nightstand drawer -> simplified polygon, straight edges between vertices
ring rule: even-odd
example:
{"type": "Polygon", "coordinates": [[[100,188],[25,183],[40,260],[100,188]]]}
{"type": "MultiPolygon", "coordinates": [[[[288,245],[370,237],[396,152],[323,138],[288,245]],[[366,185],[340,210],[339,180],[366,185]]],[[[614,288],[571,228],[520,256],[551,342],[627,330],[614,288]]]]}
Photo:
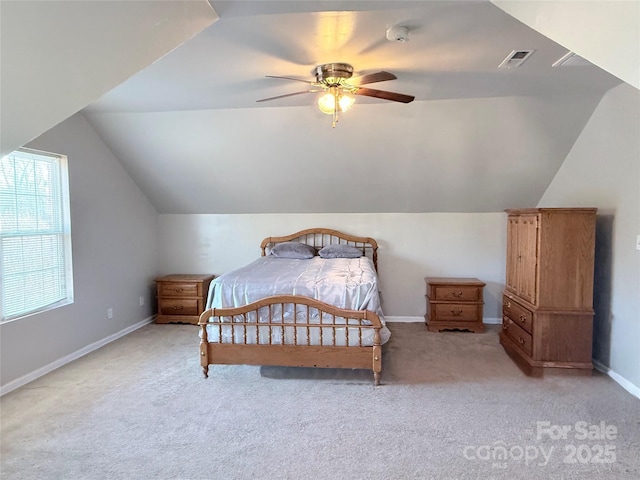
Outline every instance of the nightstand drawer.
{"type": "Polygon", "coordinates": [[[503,330],[508,337],[521,349],[528,355],[532,355],[532,336],[523,329],[521,328],[513,321],[508,317],[503,317],[503,330]]]}
{"type": "Polygon", "coordinates": [[[198,299],[185,299],[178,298],[174,299],[159,299],[158,304],[159,313],[163,315],[188,315],[193,316],[198,315],[202,312],[199,311],[198,299]]]}
{"type": "Polygon", "coordinates": [[[431,286],[434,290],[433,300],[452,301],[456,302],[463,301],[482,301],[482,288],[475,286],[431,286]]]}
{"type": "Polygon", "coordinates": [[[503,316],[509,317],[513,322],[531,334],[532,332],[533,313],[528,310],[511,299],[507,296],[503,296],[503,316]]]}
{"type": "Polygon", "coordinates": [[[438,321],[459,321],[463,322],[472,321],[477,321],[478,317],[478,305],[472,304],[454,304],[451,303],[447,304],[433,304],[433,310],[434,316],[433,320],[438,321]]]}
{"type": "Polygon", "coordinates": [[[158,282],[158,295],[165,297],[192,297],[199,296],[198,287],[198,283],[185,283],[163,282],[158,282]]]}

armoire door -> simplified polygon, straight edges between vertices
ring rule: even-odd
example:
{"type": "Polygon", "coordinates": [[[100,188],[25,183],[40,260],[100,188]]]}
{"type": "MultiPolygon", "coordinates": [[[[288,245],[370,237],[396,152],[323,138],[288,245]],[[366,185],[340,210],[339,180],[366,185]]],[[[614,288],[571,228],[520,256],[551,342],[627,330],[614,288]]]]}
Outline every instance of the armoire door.
{"type": "Polygon", "coordinates": [[[518,295],[525,300],[536,305],[538,262],[538,215],[534,214],[525,214],[520,216],[518,224],[518,252],[519,258],[517,279],[518,277],[518,295]]]}
{"type": "Polygon", "coordinates": [[[519,293],[518,277],[519,263],[518,233],[519,220],[519,216],[508,216],[507,235],[507,248],[506,271],[506,288],[516,294],[519,293]]]}

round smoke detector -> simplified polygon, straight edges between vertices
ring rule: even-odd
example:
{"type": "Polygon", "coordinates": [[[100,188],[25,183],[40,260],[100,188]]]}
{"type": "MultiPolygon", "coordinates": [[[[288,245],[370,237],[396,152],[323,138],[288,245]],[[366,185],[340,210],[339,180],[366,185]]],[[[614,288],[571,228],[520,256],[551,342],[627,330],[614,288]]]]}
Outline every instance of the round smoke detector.
{"type": "Polygon", "coordinates": [[[389,41],[404,42],[409,41],[409,31],[407,27],[401,26],[395,26],[389,28],[386,32],[386,37],[389,41]]]}

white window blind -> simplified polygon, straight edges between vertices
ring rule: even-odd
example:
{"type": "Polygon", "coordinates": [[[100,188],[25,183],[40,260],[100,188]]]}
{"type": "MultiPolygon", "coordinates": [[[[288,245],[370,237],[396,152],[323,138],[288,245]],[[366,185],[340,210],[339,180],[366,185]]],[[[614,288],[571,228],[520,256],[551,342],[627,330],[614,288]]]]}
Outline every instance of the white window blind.
{"type": "Polygon", "coordinates": [[[6,321],[60,304],[70,303],[73,299],[68,186],[66,157],[58,155],[21,149],[0,159],[0,296],[1,302],[0,321],[6,321]]]}

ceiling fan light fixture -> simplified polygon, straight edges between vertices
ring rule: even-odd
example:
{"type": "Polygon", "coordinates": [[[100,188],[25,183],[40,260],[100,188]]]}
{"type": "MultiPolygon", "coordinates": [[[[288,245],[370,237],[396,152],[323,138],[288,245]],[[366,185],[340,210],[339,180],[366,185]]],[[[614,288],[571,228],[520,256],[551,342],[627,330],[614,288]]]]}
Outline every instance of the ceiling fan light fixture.
{"type": "Polygon", "coordinates": [[[335,97],[332,93],[328,92],[318,97],[318,105],[321,112],[329,115],[333,115],[335,108],[336,102],[335,97]]]}
{"type": "Polygon", "coordinates": [[[337,110],[341,112],[346,112],[352,107],[355,102],[355,97],[349,93],[341,92],[337,89],[331,89],[318,98],[318,106],[321,112],[330,115],[332,115],[336,109],[337,104],[337,110]]]}
{"type": "Polygon", "coordinates": [[[351,108],[355,102],[355,97],[350,94],[342,93],[344,94],[340,95],[339,101],[340,111],[345,112],[351,109],[351,108]]]}

